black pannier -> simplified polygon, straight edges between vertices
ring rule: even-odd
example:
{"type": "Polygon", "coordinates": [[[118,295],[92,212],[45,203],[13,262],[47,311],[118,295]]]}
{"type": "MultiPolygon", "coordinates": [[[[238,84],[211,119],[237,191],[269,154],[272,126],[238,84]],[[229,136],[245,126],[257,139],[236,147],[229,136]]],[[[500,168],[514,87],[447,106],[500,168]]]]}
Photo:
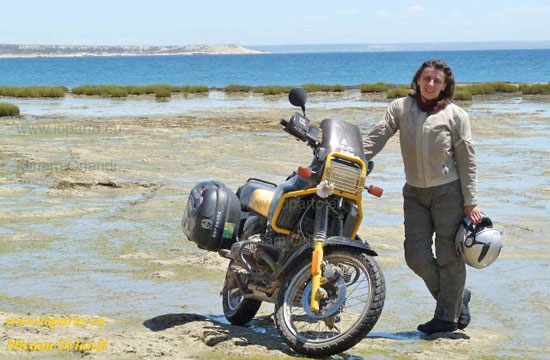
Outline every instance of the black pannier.
{"type": "Polygon", "coordinates": [[[217,181],[206,181],[198,184],[193,188],[189,196],[187,205],[182,220],[183,231],[189,240],[195,242],[199,248],[211,251],[217,251],[221,249],[229,249],[236,240],[241,213],[241,209],[240,202],[236,195],[222,183],[217,181]]]}

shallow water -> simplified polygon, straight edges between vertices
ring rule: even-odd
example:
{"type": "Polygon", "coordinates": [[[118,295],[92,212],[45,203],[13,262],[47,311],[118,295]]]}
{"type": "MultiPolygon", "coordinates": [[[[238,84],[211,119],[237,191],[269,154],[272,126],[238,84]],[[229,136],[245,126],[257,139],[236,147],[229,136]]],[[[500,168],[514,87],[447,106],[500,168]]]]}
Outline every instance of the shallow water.
{"type": "MultiPolygon", "coordinates": [[[[259,109],[288,107],[288,101],[286,95],[276,96],[264,96],[255,94],[243,95],[237,95],[227,94],[222,91],[210,91],[208,95],[190,95],[189,97],[177,96],[167,101],[158,101],[153,98],[144,97],[138,98],[116,99],[93,97],[80,97],[68,95],[62,99],[56,100],[5,98],[19,107],[22,114],[34,115],[38,116],[58,114],[78,116],[103,116],[108,117],[131,116],[141,116],[197,113],[202,109],[222,113],[228,109],[236,109],[254,111],[259,109]]],[[[370,101],[358,91],[349,91],[344,94],[310,95],[314,100],[308,107],[313,109],[317,108],[366,107],[387,107],[387,102],[370,101]],[[321,101],[315,100],[315,97],[320,97],[321,101]]]]}
{"type": "Polygon", "coordinates": [[[487,101],[475,101],[467,108],[470,115],[477,116],[475,115],[485,116],[489,114],[494,114],[499,115],[506,114],[518,116],[523,118],[530,117],[550,117],[550,104],[543,102],[538,102],[525,100],[521,97],[514,97],[516,98],[487,101]]]}
{"type": "MultiPolygon", "coordinates": [[[[61,99],[34,99],[4,98],[19,106],[22,114],[39,116],[59,114],[75,116],[95,116],[110,117],[133,116],[168,115],[192,113],[195,115],[200,114],[200,110],[223,113],[227,109],[236,109],[254,112],[263,109],[283,108],[289,107],[286,95],[274,96],[266,96],[251,93],[247,95],[239,94],[228,94],[222,91],[212,90],[206,95],[190,95],[186,97],[180,95],[176,95],[168,101],[159,101],[149,97],[132,97],[125,99],[117,99],[93,97],[83,97],[68,95],[61,99]]],[[[550,103],[525,99],[521,97],[514,97],[488,101],[476,101],[463,104],[471,116],[504,115],[510,115],[521,118],[550,118],[550,103]]],[[[357,90],[349,90],[343,93],[309,94],[308,108],[315,109],[342,108],[386,108],[389,101],[372,101],[368,95],[363,95],[357,90]]]]}

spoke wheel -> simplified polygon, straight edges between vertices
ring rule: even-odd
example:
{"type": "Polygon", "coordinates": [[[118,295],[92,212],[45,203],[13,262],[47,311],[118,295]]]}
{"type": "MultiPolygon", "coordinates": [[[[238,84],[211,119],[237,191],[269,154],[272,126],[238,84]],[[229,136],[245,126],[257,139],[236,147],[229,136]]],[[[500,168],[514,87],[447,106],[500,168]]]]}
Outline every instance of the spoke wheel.
{"type": "Polygon", "coordinates": [[[238,288],[235,283],[234,285],[227,288],[222,294],[222,303],[224,314],[228,321],[234,325],[245,325],[254,318],[261,305],[261,301],[253,299],[245,298],[239,293],[238,288]]]}
{"type": "MultiPolygon", "coordinates": [[[[337,312],[323,319],[311,316],[304,308],[302,297],[311,281],[311,260],[305,261],[296,266],[295,270],[289,277],[279,297],[276,310],[276,319],[277,327],[283,338],[294,350],[312,356],[325,356],[345,351],[353,346],[362,339],[373,328],[381,313],[384,302],[385,292],[385,284],[383,275],[376,262],[369,256],[355,249],[349,248],[328,248],[325,253],[324,261],[340,269],[346,286],[340,288],[346,292],[344,301],[337,312]]],[[[329,298],[320,302],[321,309],[335,303],[333,298],[341,295],[334,292],[334,288],[328,290],[329,298]]]]}

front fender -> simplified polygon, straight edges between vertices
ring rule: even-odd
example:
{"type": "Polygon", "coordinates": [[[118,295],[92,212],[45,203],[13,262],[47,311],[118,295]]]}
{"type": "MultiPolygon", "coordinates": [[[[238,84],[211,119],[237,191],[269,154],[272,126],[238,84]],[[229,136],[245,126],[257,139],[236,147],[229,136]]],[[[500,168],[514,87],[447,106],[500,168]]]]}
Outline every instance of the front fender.
{"type": "MultiPolygon", "coordinates": [[[[324,241],[324,247],[326,248],[330,247],[347,246],[355,248],[371,256],[378,256],[378,254],[365,242],[358,237],[354,241],[350,238],[339,236],[333,236],[324,241]]],[[[276,275],[277,278],[285,275],[282,274],[287,274],[294,265],[303,259],[311,258],[311,255],[313,248],[308,246],[303,246],[299,249],[297,249],[294,253],[283,265],[276,275]]]]}
{"type": "Polygon", "coordinates": [[[334,236],[329,238],[325,242],[324,247],[344,246],[348,246],[356,248],[367,254],[371,256],[379,256],[369,245],[369,244],[358,238],[354,240],[350,238],[339,236],[334,236]]]}

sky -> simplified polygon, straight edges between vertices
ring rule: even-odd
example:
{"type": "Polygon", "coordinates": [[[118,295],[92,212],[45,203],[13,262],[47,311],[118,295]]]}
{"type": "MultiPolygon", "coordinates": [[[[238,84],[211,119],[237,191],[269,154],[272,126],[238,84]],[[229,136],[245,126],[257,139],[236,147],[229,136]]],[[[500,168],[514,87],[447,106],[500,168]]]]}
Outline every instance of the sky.
{"type": "Polygon", "coordinates": [[[373,44],[431,42],[514,41],[550,41],[550,0],[500,0],[408,1],[402,0],[380,1],[357,0],[347,1],[298,0],[252,1],[227,0],[179,1],[166,0],[130,1],[104,0],[84,1],[70,0],[28,1],[24,0],[3,2],[0,17],[0,44],[126,45],[178,45],[201,44],[279,45],[294,44],[373,44]]]}

